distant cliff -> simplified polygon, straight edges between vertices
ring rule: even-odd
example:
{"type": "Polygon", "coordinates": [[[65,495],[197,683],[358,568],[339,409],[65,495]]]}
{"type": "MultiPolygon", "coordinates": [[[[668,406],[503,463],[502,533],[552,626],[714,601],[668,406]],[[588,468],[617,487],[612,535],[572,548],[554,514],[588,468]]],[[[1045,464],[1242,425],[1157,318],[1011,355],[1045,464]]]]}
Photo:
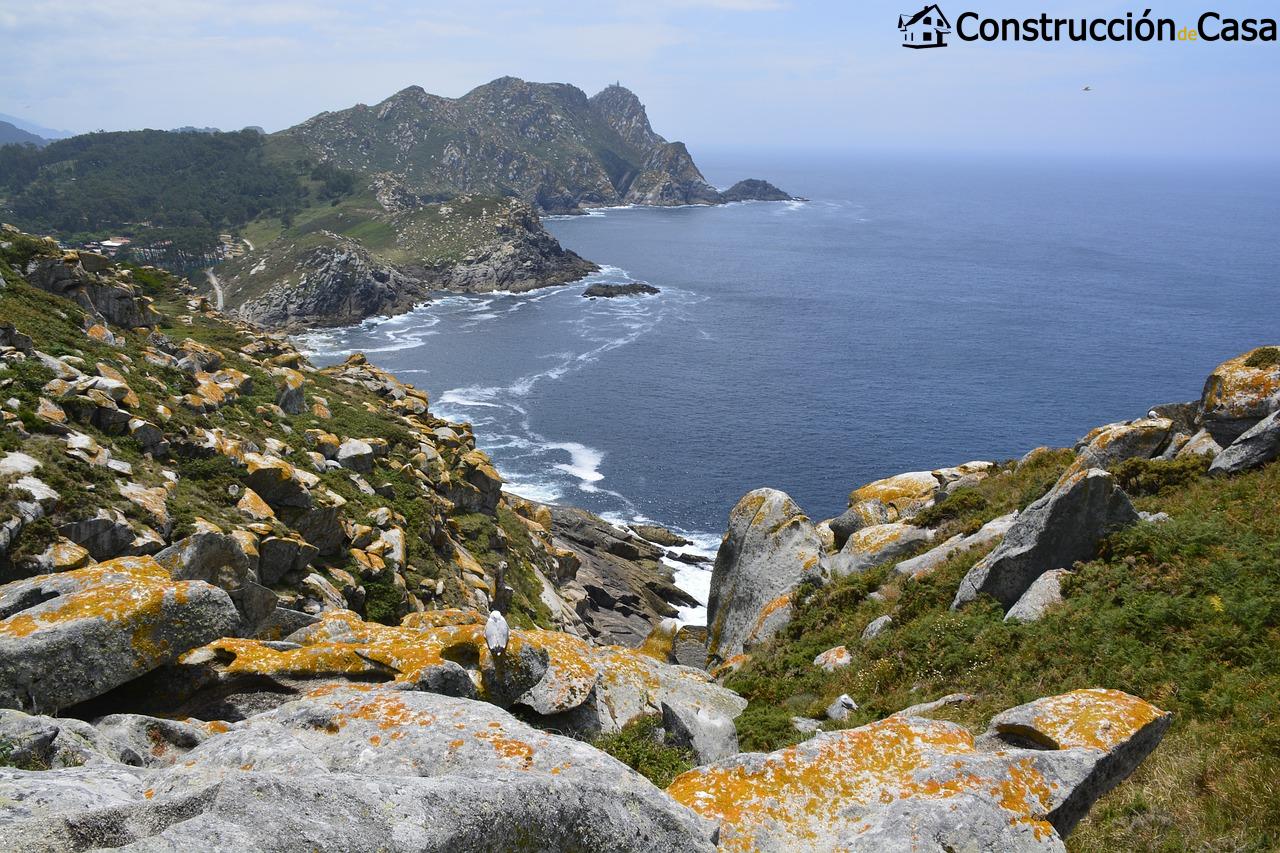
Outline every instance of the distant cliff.
{"type": "Polygon", "coordinates": [[[341,169],[390,175],[409,192],[429,201],[464,193],[519,196],[546,213],[575,213],[585,208],[624,204],[657,205],[711,204],[750,198],[773,200],[791,197],[760,180],[739,183],[734,198],[726,198],[705,180],[683,143],[669,142],[653,131],[641,100],[623,86],[611,86],[591,97],[572,85],[533,83],[506,76],[453,99],[432,95],[414,85],[373,106],[358,105],[342,111],[322,113],[276,136],[301,145],[316,157],[341,169]],[[767,191],[762,197],[750,194],[756,185],[767,191]]]}

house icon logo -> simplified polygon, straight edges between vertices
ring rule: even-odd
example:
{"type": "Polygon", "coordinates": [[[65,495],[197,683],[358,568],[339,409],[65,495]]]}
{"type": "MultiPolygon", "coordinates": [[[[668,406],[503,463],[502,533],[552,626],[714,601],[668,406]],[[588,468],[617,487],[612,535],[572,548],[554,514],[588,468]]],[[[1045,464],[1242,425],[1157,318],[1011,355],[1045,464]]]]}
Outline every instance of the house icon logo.
{"type": "Polygon", "coordinates": [[[936,3],[926,6],[913,15],[899,15],[898,28],[902,33],[903,47],[915,49],[946,47],[945,37],[952,32],[951,24],[936,3]]]}

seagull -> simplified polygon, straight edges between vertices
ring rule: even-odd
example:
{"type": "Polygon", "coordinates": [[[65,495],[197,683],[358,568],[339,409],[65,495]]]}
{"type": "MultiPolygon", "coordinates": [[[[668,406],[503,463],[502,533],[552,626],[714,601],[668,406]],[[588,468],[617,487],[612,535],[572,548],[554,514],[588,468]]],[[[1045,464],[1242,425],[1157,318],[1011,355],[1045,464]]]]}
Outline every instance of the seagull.
{"type": "Polygon", "coordinates": [[[1083,87],[1082,91],[1087,93],[1092,91],[1092,87],[1088,85],[1084,86],[1086,87],[1083,87]]]}
{"type": "Polygon", "coordinates": [[[510,629],[503,615],[498,610],[492,610],[485,626],[484,634],[487,647],[493,656],[498,657],[504,654],[508,645],[510,637],[510,629]]]}

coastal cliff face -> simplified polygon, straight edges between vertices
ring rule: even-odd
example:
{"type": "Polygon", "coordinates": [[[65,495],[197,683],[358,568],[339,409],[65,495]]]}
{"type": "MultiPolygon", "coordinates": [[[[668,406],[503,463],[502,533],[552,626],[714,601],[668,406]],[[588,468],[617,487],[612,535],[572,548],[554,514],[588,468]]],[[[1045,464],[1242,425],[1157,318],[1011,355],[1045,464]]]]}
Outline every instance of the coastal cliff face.
{"type": "MultiPolygon", "coordinates": [[[[7,840],[25,850],[238,845],[285,850],[411,844],[415,849],[465,851],[526,845],[541,849],[785,850],[1014,849],[1058,851],[1093,803],[1140,766],[1178,719],[1121,689],[1068,687],[975,701],[973,719],[939,720],[968,697],[895,705],[911,691],[868,658],[856,669],[843,665],[894,640],[932,610],[1005,627],[1004,613],[980,602],[953,613],[935,589],[925,602],[882,580],[911,550],[894,544],[983,536],[985,516],[1021,500],[1052,471],[1062,476],[1006,533],[1019,547],[1054,519],[1075,519],[1152,473],[1071,471],[1074,453],[1035,453],[1014,469],[977,463],[881,481],[855,490],[839,549],[831,521],[814,524],[782,494],[761,489],[738,507],[715,571],[714,638],[728,682],[689,665],[702,634],[662,620],[693,600],[675,587],[661,557],[679,537],[648,525],[626,532],[576,509],[544,506],[509,495],[470,427],[432,416],[427,396],[360,357],[317,370],[282,337],[225,317],[188,284],[153,268],[122,266],[5,228],[0,235],[0,381],[10,397],[0,416],[0,797],[12,805],[7,840]],[[824,732],[806,741],[786,718],[840,690],[824,732]],[[861,637],[812,666],[795,656],[856,624],[861,637]],[[797,568],[759,588],[746,566],[789,561],[797,568]],[[510,634],[500,649],[485,633],[490,608],[505,610],[510,634]],[[879,696],[849,676],[855,670],[877,681],[879,696]],[[913,540],[903,528],[938,530],[913,540]]],[[[1168,406],[1140,423],[1112,425],[1081,440],[1080,459],[1116,458],[1120,447],[1173,456],[1194,446],[1198,416],[1168,406]]],[[[1267,354],[1248,357],[1205,393],[1236,405],[1252,460],[1275,415],[1245,393],[1270,381],[1267,354]]],[[[1022,579],[1020,557],[999,545],[985,571],[1022,579]]],[[[931,574],[953,592],[969,552],[931,574]]],[[[1053,620],[1053,596],[1042,591],[1021,610],[1053,620]]],[[[958,680],[949,648],[921,663],[958,680]]],[[[1118,519],[1131,528],[1164,526],[1106,512],[1099,537],[1118,519]]],[[[345,262],[376,279],[377,264],[354,253],[345,262]]],[[[1001,675],[1054,683],[1052,672],[1001,675]]],[[[1059,584],[1068,604],[1078,588],[1059,584]]]]}
{"type": "Polygon", "coordinates": [[[668,141],[653,131],[642,102],[622,86],[610,86],[591,97],[571,85],[534,83],[507,76],[479,87],[456,99],[438,97],[414,85],[373,106],[359,105],[346,110],[323,113],[278,135],[283,142],[300,145],[328,164],[362,173],[388,173],[426,201],[459,194],[516,195],[546,213],[578,213],[584,208],[625,204],[659,205],[716,204],[726,200],[787,196],[775,188],[757,188],[749,182],[739,183],[733,198],[726,199],[706,182],[682,143],[668,141]]]}
{"type": "Polygon", "coordinates": [[[441,292],[482,293],[498,290],[518,292],[575,281],[598,268],[560,245],[543,227],[530,206],[515,199],[467,199],[418,208],[384,211],[356,221],[355,233],[366,233],[371,225],[384,227],[393,237],[370,249],[370,241],[328,230],[283,236],[259,250],[222,266],[216,271],[225,286],[227,305],[245,319],[269,328],[296,330],[310,327],[350,325],[370,316],[399,314],[441,292]]]}

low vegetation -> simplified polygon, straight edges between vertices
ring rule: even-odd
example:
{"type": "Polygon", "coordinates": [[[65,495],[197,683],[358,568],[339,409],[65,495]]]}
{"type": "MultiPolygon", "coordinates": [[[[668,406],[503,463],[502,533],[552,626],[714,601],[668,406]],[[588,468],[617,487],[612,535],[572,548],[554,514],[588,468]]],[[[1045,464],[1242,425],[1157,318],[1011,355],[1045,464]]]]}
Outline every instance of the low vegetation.
{"type": "Polygon", "coordinates": [[[593,744],[643,775],[660,788],[667,788],[676,776],[694,767],[696,762],[690,750],[669,745],[665,742],[661,716],[655,714],[640,717],[627,724],[619,732],[598,738],[593,744]]]}
{"type": "MultiPolygon", "coordinates": [[[[726,682],[751,700],[738,723],[743,748],[770,749],[801,739],[789,722],[794,715],[818,716],[837,695],[848,692],[860,705],[847,722],[826,727],[858,726],[908,706],[960,691],[977,699],[936,712],[979,732],[992,713],[1042,696],[1098,685],[1137,694],[1176,714],[1164,743],[1126,783],[1102,801],[1068,841],[1071,850],[1273,850],[1280,846],[1280,717],[1275,700],[1280,680],[1280,464],[1232,479],[1206,478],[1202,462],[1122,464],[1117,472],[1134,490],[1138,509],[1169,514],[1168,522],[1139,524],[1109,538],[1099,559],[1078,566],[1064,585],[1065,602],[1034,624],[1006,623],[1000,608],[988,599],[954,612],[948,609],[960,580],[984,552],[959,553],[929,577],[898,580],[886,567],[802,595],[794,621],[726,682]],[[816,654],[843,643],[852,651],[853,665],[829,674],[811,663],[816,654]],[[873,618],[893,611],[895,627],[864,645],[860,633],[873,618]],[[879,587],[885,600],[868,597],[879,587]]],[[[928,512],[948,529],[965,529],[1037,497],[1066,456],[1059,452],[960,491],[928,512]]]]}

